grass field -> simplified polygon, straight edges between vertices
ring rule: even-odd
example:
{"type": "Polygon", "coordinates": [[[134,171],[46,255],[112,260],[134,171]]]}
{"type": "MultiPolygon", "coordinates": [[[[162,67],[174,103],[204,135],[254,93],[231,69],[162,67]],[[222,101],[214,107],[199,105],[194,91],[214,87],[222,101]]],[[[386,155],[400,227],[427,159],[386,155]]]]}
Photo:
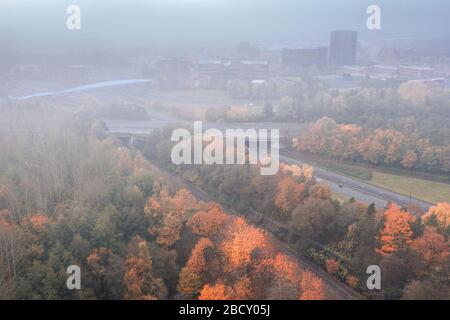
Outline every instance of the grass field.
{"type": "Polygon", "coordinates": [[[373,184],[409,196],[411,192],[413,197],[422,200],[433,203],[445,201],[450,203],[450,186],[449,184],[414,178],[372,171],[373,178],[369,182],[373,184]]]}
{"type": "Polygon", "coordinates": [[[408,196],[412,195],[412,197],[432,203],[441,202],[443,201],[450,202],[450,184],[424,179],[373,170],[347,164],[327,164],[327,168],[336,172],[359,179],[377,186],[408,196]]]}

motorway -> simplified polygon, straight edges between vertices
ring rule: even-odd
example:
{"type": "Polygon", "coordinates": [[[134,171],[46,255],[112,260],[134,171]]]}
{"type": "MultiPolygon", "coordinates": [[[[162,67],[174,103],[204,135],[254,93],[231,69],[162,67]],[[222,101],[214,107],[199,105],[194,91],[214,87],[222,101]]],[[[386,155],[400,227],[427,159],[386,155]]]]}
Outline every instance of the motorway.
{"type": "MultiPolygon", "coordinates": [[[[348,198],[352,197],[358,200],[368,203],[374,202],[378,208],[382,208],[391,202],[403,206],[407,206],[411,204],[419,206],[426,212],[432,204],[391,191],[365,182],[318,167],[314,165],[314,172],[316,179],[329,185],[333,192],[340,194],[348,198]]],[[[304,164],[306,163],[298,159],[294,159],[291,155],[280,155],[280,161],[290,164],[304,164]]]]}
{"type": "MultiPolygon", "coordinates": [[[[320,167],[314,166],[315,176],[317,180],[330,186],[332,192],[339,194],[347,198],[352,198],[367,203],[375,203],[377,208],[383,208],[389,203],[395,203],[401,206],[406,206],[412,204],[416,205],[427,211],[432,204],[397,193],[350,177],[342,175],[320,167]]],[[[143,135],[151,133],[154,129],[161,128],[178,123],[183,125],[191,125],[194,123],[183,121],[179,122],[169,119],[153,119],[146,121],[102,120],[109,132],[119,135],[143,135]]],[[[305,126],[301,124],[283,123],[211,123],[203,122],[203,129],[216,128],[220,130],[241,128],[245,130],[250,128],[257,129],[268,129],[273,128],[280,129],[281,134],[288,131],[295,132],[302,130],[305,126]]],[[[290,164],[306,164],[302,160],[282,150],[280,157],[280,161],[290,164]]]]}

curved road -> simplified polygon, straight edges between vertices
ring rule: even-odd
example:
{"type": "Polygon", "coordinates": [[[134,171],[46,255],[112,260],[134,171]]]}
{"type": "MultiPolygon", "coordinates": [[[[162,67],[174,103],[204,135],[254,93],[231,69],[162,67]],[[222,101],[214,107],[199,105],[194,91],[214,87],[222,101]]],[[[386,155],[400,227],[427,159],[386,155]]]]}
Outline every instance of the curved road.
{"type": "Polygon", "coordinates": [[[103,88],[116,87],[137,84],[145,83],[153,81],[150,79],[128,79],[124,80],[118,80],[99,82],[94,83],[76,87],[67,89],[60,91],[53,91],[41,92],[19,97],[9,96],[8,98],[12,100],[26,100],[38,97],[44,97],[55,96],[65,94],[82,92],[84,91],[103,88]]]}

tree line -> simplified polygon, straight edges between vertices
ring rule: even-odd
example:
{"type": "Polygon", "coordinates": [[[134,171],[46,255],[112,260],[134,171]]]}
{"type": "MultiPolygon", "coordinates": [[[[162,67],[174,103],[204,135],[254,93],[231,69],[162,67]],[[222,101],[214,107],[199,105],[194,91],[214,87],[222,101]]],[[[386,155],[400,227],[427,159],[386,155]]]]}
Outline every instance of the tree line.
{"type": "Polygon", "coordinates": [[[413,136],[419,139],[429,140],[432,145],[450,145],[450,128],[448,124],[450,120],[450,90],[442,87],[426,85],[420,82],[392,83],[387,82],[383,85],[368,82],[360,88],[342,91],[331,89],[316,79],[306,76],[295,85],[291,93],[276,101],[262,101],[247,105],[214,107],[206,109],[205,116],[206,121],[229,121],[233,122],[270,121],[310,123],[325,117],[333,118],[339,124],[351,123],[364,128],[371,129],[396,130],[408,136],[413,136]]]}
{"type": "Polygon", "coordinates": [[[323,118],[308,126],[298,137],[294,139],[293,146],[296,150],[335,159],[366,163],[377,165],[407,169],[413,169],[446,174],[450,173],[450,145],[432,145],[428,139],[421,139],[394,129],[370,129],[351,124],[337,124],[332,118],[323,118]]]}

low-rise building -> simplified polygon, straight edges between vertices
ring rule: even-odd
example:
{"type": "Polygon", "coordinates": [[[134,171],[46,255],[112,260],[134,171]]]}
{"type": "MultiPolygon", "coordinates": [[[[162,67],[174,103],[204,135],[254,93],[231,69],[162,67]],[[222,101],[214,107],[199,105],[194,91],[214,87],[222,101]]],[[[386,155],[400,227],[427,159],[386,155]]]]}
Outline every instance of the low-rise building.
{"type": "Polygon", "coordinates": [[[324,67],[327,63],[328,51],[328,47],[318,47],[314,48],[310,48],[294,49],[284,48],[282,51],[282,66],[286,69],[313,66],[324,67]]]}

